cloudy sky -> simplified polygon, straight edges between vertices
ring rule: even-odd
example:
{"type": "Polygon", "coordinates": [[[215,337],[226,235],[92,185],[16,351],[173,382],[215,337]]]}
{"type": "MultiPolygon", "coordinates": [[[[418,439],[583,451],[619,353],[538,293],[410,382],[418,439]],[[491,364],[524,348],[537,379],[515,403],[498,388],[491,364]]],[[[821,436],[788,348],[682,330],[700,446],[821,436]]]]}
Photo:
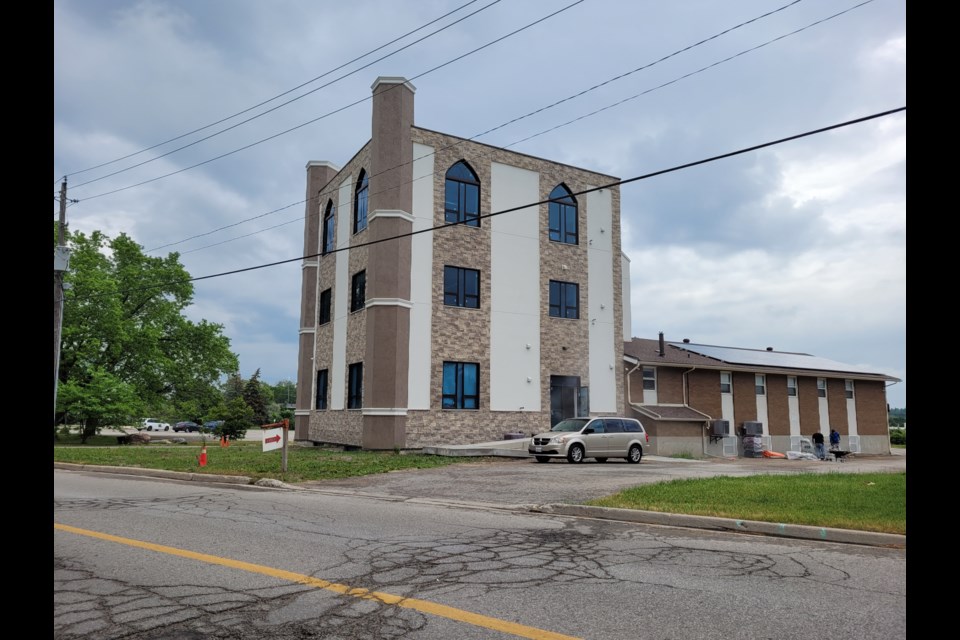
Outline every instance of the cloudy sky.
{"type": "Polygon", "coordinates": [[[246,378],[259,368],[264,381],[296,380],[306,162],[323,159],[342,167],[370,137],[370,89],[377,76],[406,76],[416,88],[416,125],[629,179],[890,111],[894,113],[624,185],[621,189],[624,252],[631,259],[633,335],[727,346],[802,352],[873,369],[904,380],[887,389],[891,407],[906,407],[906,110],[906,65],[905,0],[759,0],[662,2],[611,0],[357,0],[348,3],[299,0],[54,0],[54,193],[67,178],[70,229],[129,235],[153,256],[176,252],[192,277],[204,277],[284,261],[281,265],[199,280],[188,316],[223,324],[246,378]]]}

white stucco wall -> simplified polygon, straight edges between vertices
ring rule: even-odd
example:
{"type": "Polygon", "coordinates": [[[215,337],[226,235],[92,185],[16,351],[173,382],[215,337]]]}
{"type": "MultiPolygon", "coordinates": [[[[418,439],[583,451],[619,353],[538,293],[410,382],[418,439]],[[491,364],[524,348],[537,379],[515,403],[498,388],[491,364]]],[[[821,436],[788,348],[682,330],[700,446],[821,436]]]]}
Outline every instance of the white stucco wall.
{"type": "MultiPolygon", "coordinates": [[[[491,258],[490,406],[493,411],[541,411],[540,353],[539,230],[538,207],[530,207],[491,218],[491,258]]],[[[539,173],[498,163],[491,163],[491,210],[497,212],[539,200],[539,173]]]]}
{"type": "Polygon", "coordinates": [[[623,342],[630,342],[632,339],[632,334],[631,291],[630,287],[631,283],[630,274],[630,260],[625,254],[621,253],[621,289],[623,316],[623,342]]]}
{"type": "Polygon", "coordinates": [[[332,315],[333,331],[333,347],[331,369],[329,374],[330,410],[341,410],[345,408],[347,319],[349,312],[350,277],[349,273],[349,253],[347,249],[350,245],[352,225],[352,189],[353,181],[351,175],[339,186],[336,227],[336,245],[338,249],[335,259],[335,280],[332,315]]]}
{"type": "Polygon", "coordinates": [[[613,272],[614,260],[620,260],[620,254],[614,255],[612,248],[612,197],[608,188],[586,194],[588,226],[588,284],[589,350],[590,412],[617,412],[616,395],[616,369],[621,359],[614,347],[614,337],[623,333],[623,323],[615,317],[613,272]]]}
{"type": "MultiPolygon", "coordinates": [[[[428,410],[430,405],[431,337],[433,238],[432,233],[422,233],[412,236],[411,273],[411,295],[408,388],[408,408],[428,410]]],[[[433,227],[434,197],[434,148],[414,142],[413,149],[413,233],[433,227]]]]}

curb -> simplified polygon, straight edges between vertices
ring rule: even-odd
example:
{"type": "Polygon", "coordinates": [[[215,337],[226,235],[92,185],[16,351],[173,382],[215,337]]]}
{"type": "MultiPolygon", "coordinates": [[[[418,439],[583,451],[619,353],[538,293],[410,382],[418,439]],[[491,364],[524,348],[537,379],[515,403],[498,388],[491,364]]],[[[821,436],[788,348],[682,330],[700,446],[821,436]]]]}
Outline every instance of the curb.
{"type": "Polygon", "coordinates": [[[54,469],[59,469],[81,471],[89,471],[118,474],[132,475],[191,481],[215,482],[233,484],[247,485],[255,483],[252,478],[243,476],[223,475],[203,473],[183,472],[142,468],[138,467],[121,467],[73,463],[54,462],[54,469]]]}
{"type": "Polygon", "coordinates": [[[548,504],[531,510],[551,514],[680,527],[694,528],[717,531],[754,534],[883,547],[906,548],[906,535],[851,530],[803,525],[744,520],[615,508],[560,504],[548,504]]]}

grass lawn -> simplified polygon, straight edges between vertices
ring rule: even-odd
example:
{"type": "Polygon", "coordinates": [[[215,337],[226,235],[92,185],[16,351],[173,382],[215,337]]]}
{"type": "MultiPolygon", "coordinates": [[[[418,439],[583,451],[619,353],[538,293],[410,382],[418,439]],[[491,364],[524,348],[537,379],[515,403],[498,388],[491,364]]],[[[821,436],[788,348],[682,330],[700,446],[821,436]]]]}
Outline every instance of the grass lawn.
{"type": "Polygon", "coordinates": [[[288,471],[281,474],[281,450],[263,452],[260,442],[232,442],[229,447],[222,448],[216,439],[207,442],[207,465],[200,468],[198,463],[201,447],[200,443],[134,445],[116,446],[116,436],[97,436],[89,438],[86,445],[79,446],[79,437],[62,437],[54,447],[54,462],[59,462],[145,468],[189,472],[247,476],[254,478],[273,478],[292,483],[314,480],[335,479],[381,473],[403,469],[443,467],[452,464],[472,463],[490,461],[485,457],[451,458],[422,454],[373,451],[337,451],[318,447],[288,446],[288,471]]]}
{"type": "Polygon", "coordinates": [[[906,473],[878,473],[866,474],[837,472],[790,475],[762,475],[747,477],[721,477],[706,479],[680,480],[638,486],[588,504],[597,506],[710,516],[790,524],[797,524],[887,533],[906,534],[906,473]]]}

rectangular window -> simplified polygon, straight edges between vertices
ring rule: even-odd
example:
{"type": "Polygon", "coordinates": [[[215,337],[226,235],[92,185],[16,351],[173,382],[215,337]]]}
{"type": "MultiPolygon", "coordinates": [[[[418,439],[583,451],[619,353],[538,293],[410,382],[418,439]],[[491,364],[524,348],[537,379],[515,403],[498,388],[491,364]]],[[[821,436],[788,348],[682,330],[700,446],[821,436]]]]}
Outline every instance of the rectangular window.
{"type": "Polygon", "coordinates": [[[755,385],[756,395],[765,395],[765,374],[755,374],[755,385]]]}
{"type": "Polygon", "coordinates": [[[363,363],[356,363],[349,366],[348,397],[347,409],[358,409],[362,408],[363,366],[363,363]]]}
{"type": "Polygon", "coordinates": [[[328,370],[325,369],[317,371],[315,407],[318,410],[327,410],[328,370]]]}
{"type": "Polygon", "coordinates": [[[656,369],[652,367],[643,367],[642,375],[643,377],[643,390],[656,390],[656,369]]]}
{"type": "Polygon", "coordinates": [[[330,322],[331,314],[332,289],[327,289],[322,292],[320,296],[318,316],[318,324],[323,325],[330,322]]]}
{"type": "Polygon", "coordinates": [[[792,397],[796,397],[798,395],[797,376],[787,376],[787,395],[792,397]]]}
{"type": "Polygon", "coordinates": [[[444,305],[472,308],[479,308],[479,300],[480,272],[476,270],[449,266],[444,266],[444,305]]]}
{"type": "Polygon", "coordinates": [[[729,372],[720,372],[720,390],[722,394],[728,394],[732,392],[732,374],[729,372]]]}
{"type": "Polygon", "coordinates": [[[827,393],[826,378],[817,378],[817,388],[818,396],[823,398],[827,397],[827,393]]]}
{"type": "Polygon", "coordinates": [[[479,409],[479,363],[443,362],[442,407],[446,409],[479,409]]]}
{"type": "Polygon", "coordinates": [[[854,398],[854,381],[849,379],[845,380],[845,396],[848,400],[854,398]]]}
{"type": "Polygon", "coordinates": [[[555,317],[579,319],[579,285],[575,283],[571,283],[551,280],[549,283],[549,315],[555,317]]]}
{"type": "Polygon", "coordinates": [[[365,307],[365,270],[359,272],[353,276],[352,283],[351,312],[360,310],[365,307]]]}

